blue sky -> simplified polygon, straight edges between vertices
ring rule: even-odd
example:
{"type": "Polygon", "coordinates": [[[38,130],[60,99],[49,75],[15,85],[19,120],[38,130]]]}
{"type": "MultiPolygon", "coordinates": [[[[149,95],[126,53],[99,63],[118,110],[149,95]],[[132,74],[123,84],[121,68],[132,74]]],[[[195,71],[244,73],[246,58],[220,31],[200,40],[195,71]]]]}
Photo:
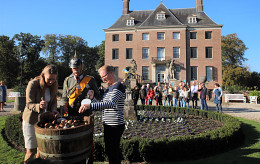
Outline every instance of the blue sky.
{"type": "MultiPolygon", "coordinates": [[[[81,37],[88,42],[91,47],[98,45],[105,39],[105,34],[103,30],[111,26],[122,14],[122,0],[7,0],[0,0],[0,4],[1,8],[0,13],[0,35],[5,35],[11,37],[21,32],[26,33],[30,33],[33,35],[43,36],[47,34],[52,34],[73,35],[81,37]]],[[[205,12],[215,23],[223,25],[222,31],[222,35],[237,33],[239,38],[244,42],[248,49],[245,53],[245,58],[249,59],[244,64],[248,66],[250,71],[260,72],[260,13],[259,8],[260,4],[260,0],[204,0],[203,3],[205,12]]],[[[130,10],[153,10],[160,4],[161,0],[130,0],[130,10]]],[[[191,8],[196,7],[196,0],[163,0],[164,5],[169,9],[182,8],[191,8]]]]}

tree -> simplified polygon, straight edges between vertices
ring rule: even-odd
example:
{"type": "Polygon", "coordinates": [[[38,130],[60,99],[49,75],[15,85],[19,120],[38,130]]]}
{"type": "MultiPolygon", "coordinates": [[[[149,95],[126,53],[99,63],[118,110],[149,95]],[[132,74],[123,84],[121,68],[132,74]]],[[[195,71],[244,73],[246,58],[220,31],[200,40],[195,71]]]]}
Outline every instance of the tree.
{"type": "Polygon", "coordinates": [[[55,34],[48,34],[44,36],[45,46],[43,48],[43,55],[44,53],[47,57],[47,62],[51,64],[55,64],[57,61],[58,63],[60,51],[59,50],[60,46],[59,48],[59,37],[55,34]]]}
{"type": "Polygon", "coordinates": [[[245,52],[248,48],[247,48],[242,40],[238,38],[237,34],[235,33],[231,34],[229,34],[225,36],[222,36],[222,65],[224,66],[229,65],[233,65],[240,66],[244,63],[243,62],[247,60],[244,56],[245,52]]]}
{"type": "Polygon", "coordinates": [[[21,34],[16,34],[13,38],[14,42],[15,40],[18,45],[17,48],[19,51],[17,51],[17,55],[20,62],[20,68],[21,72],[22,72],[18,78],[22,83],[23,86],[23,84],[27,84],[30,79],[35,77],[39,75],[44,67],[47,65],[43,58],[40,58],[40,53],[44,45],[44,40],[40,39],[42,38],[36,35],[34,36],[29,33],[19,33],[21,34]]]}
{"type": "Polygon", "coordinates": [[[14,51],[15,51],[15,44],[13,40],[9,40],[11,39],[7,36],[0,36],[0,76],[0,80],[6,81],[5,82],[8,87],[12,87],[18,84],[16,80],[19,70],[17,66],[18,65],[19,65],[17,58],[14,51]]]}
{"type": "Polygon", "coordinates": [[[105,61],[104,62],[105,58],[105,41],[101,41],[103,42],[99,45],[97,55],[98,53],[99,58],[97,62],[96,69],[98,69],[102,66],[104,65],[105,61]]]}

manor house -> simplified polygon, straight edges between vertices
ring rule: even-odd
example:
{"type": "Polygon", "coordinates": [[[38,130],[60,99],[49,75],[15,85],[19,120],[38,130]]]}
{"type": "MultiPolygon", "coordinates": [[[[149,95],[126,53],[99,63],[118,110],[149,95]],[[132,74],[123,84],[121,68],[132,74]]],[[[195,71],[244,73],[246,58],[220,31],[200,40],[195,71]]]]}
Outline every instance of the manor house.
{"type": "Polygon", "coordinates": [[[123,79],[125,75],[123,71],[131,66],[132,59],[136,60],[137,68],[136,74],[140,75],[141,79],[141,83],[155,83],[159,82],[163,83],[184,81],[190,83],[190,81],[197,80],[200,82],[205,82],[209,88],[213,88],[215,82],[222,84],[222,65],[221,42],[221,30],[222,26],[214,22],[203,10],[203,0],[196,0],[196,8],[169,9],[161,2],[157,8],[153,10],[130,11],[129,6],[130,0],[123,0],[123,12],[119,19],[110,27],[105,30],[105,64],[111,65],[115,67],[118,78],[123,79]]]}

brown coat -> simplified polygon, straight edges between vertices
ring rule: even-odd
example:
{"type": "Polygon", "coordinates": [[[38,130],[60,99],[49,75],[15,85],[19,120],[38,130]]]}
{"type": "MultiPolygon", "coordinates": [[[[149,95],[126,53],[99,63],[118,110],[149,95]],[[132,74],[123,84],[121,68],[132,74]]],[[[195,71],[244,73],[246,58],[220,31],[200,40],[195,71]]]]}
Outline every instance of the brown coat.
{"type": "MultiPolygon", "coordinates": [[[[33,80],[32,80],[28,83],[26,91],[26,104],[23,115],[23,120],[28,123],[32,124],[32,125],[38,122],[38,114],[44,111],[40,109],[40,105],[41,97],[45,97],[45,91],[41,91],[39,80],[40,79],[35,79],[33,80]]],[[[49,103],[48,104],[48,109],[46,110],[50,111],[57,110],[57,102],[56,93],[52,93],[52,91],[50,91],[51,93],[51,99],[49,103]]]]}

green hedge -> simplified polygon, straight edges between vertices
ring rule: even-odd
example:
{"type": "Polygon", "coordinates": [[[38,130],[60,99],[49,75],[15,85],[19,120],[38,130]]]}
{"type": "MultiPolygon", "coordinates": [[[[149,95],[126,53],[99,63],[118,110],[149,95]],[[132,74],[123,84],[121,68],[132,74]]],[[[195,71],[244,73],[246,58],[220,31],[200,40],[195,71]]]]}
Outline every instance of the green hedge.
{"type": "MultiPolygon", "coordinates": [[[[180,113],[185,114],[199,116],[207,118],[216,120],[221,122],[225,125],[223,127],[209,132],[194,136],[172,137],[156,139],[133,138],[129,140],[121,139],[121,144],[122,158],[131,162],[140,162],[144,161],[149,162],[164,162],[177,161],[201,158],[216,154],[225,151],[229,150],[242,144],[244,140],[242,131],[241,130],[241,124],[239,120],[231,116],[217,113],[211,111],[207,111],[189,108],[185,108],[158,106],[141,106],[137,106],[137,110],[157,110],[180,113]]],[[[6,134],[8,134],[8,138],[10,138],[19,145],[23,145],[23,139],[21,127],[21,114],[9,117],[6,122],[6,134]]],[[[103,138],[95,138],[94,141],[95,146],[94,157],[94,161],[103,161],[107,160],[104,150],[104,142],[103,138]]]]}

